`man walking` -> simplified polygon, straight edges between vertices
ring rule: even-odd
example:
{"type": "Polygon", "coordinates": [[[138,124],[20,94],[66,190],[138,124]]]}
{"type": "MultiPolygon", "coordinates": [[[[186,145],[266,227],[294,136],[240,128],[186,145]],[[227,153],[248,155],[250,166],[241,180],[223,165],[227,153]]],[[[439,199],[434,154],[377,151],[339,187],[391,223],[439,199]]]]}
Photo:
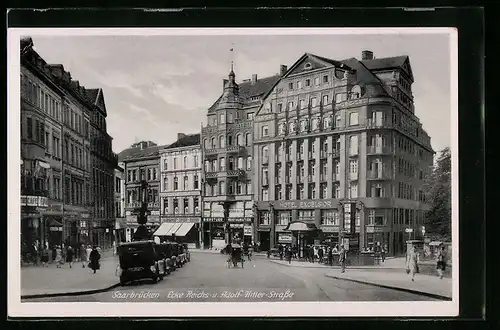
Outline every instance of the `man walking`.
{"type": "Polygon", "coordinates": [[[343,245],[340,247],[339,258],[339,262],[341,266],[341,273],[343,273],[345,272],[346,264],[346,255],[347,253],[343,245]]]}

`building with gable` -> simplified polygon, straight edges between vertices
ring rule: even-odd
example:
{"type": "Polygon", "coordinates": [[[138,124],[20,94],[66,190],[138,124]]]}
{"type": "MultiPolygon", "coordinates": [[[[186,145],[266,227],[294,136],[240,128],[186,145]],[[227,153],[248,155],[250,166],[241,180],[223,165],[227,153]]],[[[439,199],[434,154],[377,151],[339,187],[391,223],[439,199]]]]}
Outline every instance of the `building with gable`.
{"type": "Polygon", "coordinates": [[[257,208],[256,239],[265,250],[279,244],[344,244],[352,250],[359,250],[378,244],[385,247],[389,253],[396,254],[404,250],[406,239],[420,237],[425,212],[428,208],[422,192],[423,180],[430,170],[434,153],[428,136],[415,113],[411,86],[414,80],[408,56],[374,59],[371,51],[363,51],[361,60],[353,58],[341,61],[337,61],[307,53],[297,60],[276,82],[263,97],[253,120],[253,161],[252,172],[253,196],[257,208]]]}
{"type": "Polygon", "coordinates": [[[106,123],[106,111],[102,89],[87,89],[71,78],[71,74],[60,64],[48,64],[33,48],[33,41],[30,37],[21,39],[21,188],[22,222],[21,231],[23,246],[30,246],[35,240],[43,245],[77,244],[81,243],[98,245],[104,248],[111,244],[114,222],[113,173],[117,163],[117,157],[111,150],[112,138],[107,134],[106,123]]]}
{"type": "MultiPolygon", "coordinates": [[[[252,156],[253,136],[253,122],[254,116],[261,103],[262,98],[266,93],[279,79],[280,75],[271,76],[259,79],[255,73],[250,80],[246,80],[238,84],[235,79],[235,74],[232,67],[227,79],[223,79],[223,90],[221,95],[215,103],[208,109],[206,125],[202,127],[201,138],[201,145],[203,164],[202,172],[203,182],[202,188],[203,204],[204,248],[221,247],[225,244],[224,212],[226,212],[233,235],[248,242],[254,241],[255,233],[253,229],[254,217],[253,160],[252,156]]],[[[281,66],[281,73],[286,72],[286,66],[281,66]]]]}

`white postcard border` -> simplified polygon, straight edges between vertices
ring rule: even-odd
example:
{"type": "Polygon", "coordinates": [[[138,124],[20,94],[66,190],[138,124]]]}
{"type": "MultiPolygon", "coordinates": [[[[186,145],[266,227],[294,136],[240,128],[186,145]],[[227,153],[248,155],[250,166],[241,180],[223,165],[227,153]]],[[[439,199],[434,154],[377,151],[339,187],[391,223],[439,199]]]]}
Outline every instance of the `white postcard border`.
{"type": "Polygon", "coordinates": [[[458,211],[458,30],[453,28],[239,28],[235,29],[223,28],[83,28],[58,29],[45,28],[9,28],[8,33],[8,82],[7,86],[8,98],[7,122],[8,126],[8,222],[8,317],[182,317],[228,317],[232,316],[275,317],[302,317],[403,316],[407,317],[458,316],[459,278],[458,211]],[[437,34],[449,34],[450,49],[451,83],[450,89],[451,107],[452,201],[452,255],[453,297],[451,301],[433,302],[290,302],[184,303],[83,303],[78,302],[66,303],[39,303],[21,302],[20,249],[20,222],[14,219],[20,219],[20,124],[20,62],[19,41],[21,36],[51,35],[53,36],[106,35],[313,35],[342,34],[346,35],[359,34],[437,34]]]}

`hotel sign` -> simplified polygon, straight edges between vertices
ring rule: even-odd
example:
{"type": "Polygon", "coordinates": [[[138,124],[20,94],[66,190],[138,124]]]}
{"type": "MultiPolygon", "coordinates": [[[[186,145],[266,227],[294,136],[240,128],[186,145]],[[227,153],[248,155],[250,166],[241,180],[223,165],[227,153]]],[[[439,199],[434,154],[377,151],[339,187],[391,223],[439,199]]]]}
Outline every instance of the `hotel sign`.
{"type": "MultiPolygon", "coordinates": [[[[254,219],[250,218],[228,218],[228,222],[231,223],[241,223],[250,222],[254,219]]],[[[211,217],[203,219],[205,223],[206,222],[224,222],[224,218],[222,217],[211,217]]]]}
{"type": "Polygon", "coordinates": [[[320,201],[289,201],[275,202],[274,204],[274,208],[277,209],[310,209],[329,208],[333,207],[335,204],[333,200],[322,200],[320,201]]]}
{"type": "Polygon", "coordinates": [[[41,207],[48,207],[48,199],[47,197],[39,196],[21,196],[21,204],[22,206],[41,207]]]}

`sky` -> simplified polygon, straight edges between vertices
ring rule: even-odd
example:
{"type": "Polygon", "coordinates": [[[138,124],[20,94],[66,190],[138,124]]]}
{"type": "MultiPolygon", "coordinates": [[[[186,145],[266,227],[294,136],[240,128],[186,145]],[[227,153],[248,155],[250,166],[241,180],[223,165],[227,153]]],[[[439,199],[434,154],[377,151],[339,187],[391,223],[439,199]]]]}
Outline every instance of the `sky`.
{"type": "Polygon", "coordinates": [[[262,77],[278,74],[280,64],[291,66],[306,52],[337,60],[341,60],[353,57],[360,59],[362,50],[371,50],[376,58],[409,55],[415,81],[412,87],[415,100],[415,112],[431,138],[432,147],[437,151],[450,146],[450,47],[448,34],[396,34],[390,35],[364,34],[360,35],[241,35],[206,36],[194,35],[177,36],[173,35],[159,36],[32,36],[36,50],[49,64],[63,64],[67,71],[86,88],[102,88],[106,102],[108,132],[113,138],[113,150],[118,153],[137,141],[150,140],[162,145],[174,142],[178,133],[200,133],[201,122],[206,122],[206,111],[218,98],[222,92],[222,79],[227,78],[232,58],[237,82],[251,78],[252,73],[262,77]]]}

